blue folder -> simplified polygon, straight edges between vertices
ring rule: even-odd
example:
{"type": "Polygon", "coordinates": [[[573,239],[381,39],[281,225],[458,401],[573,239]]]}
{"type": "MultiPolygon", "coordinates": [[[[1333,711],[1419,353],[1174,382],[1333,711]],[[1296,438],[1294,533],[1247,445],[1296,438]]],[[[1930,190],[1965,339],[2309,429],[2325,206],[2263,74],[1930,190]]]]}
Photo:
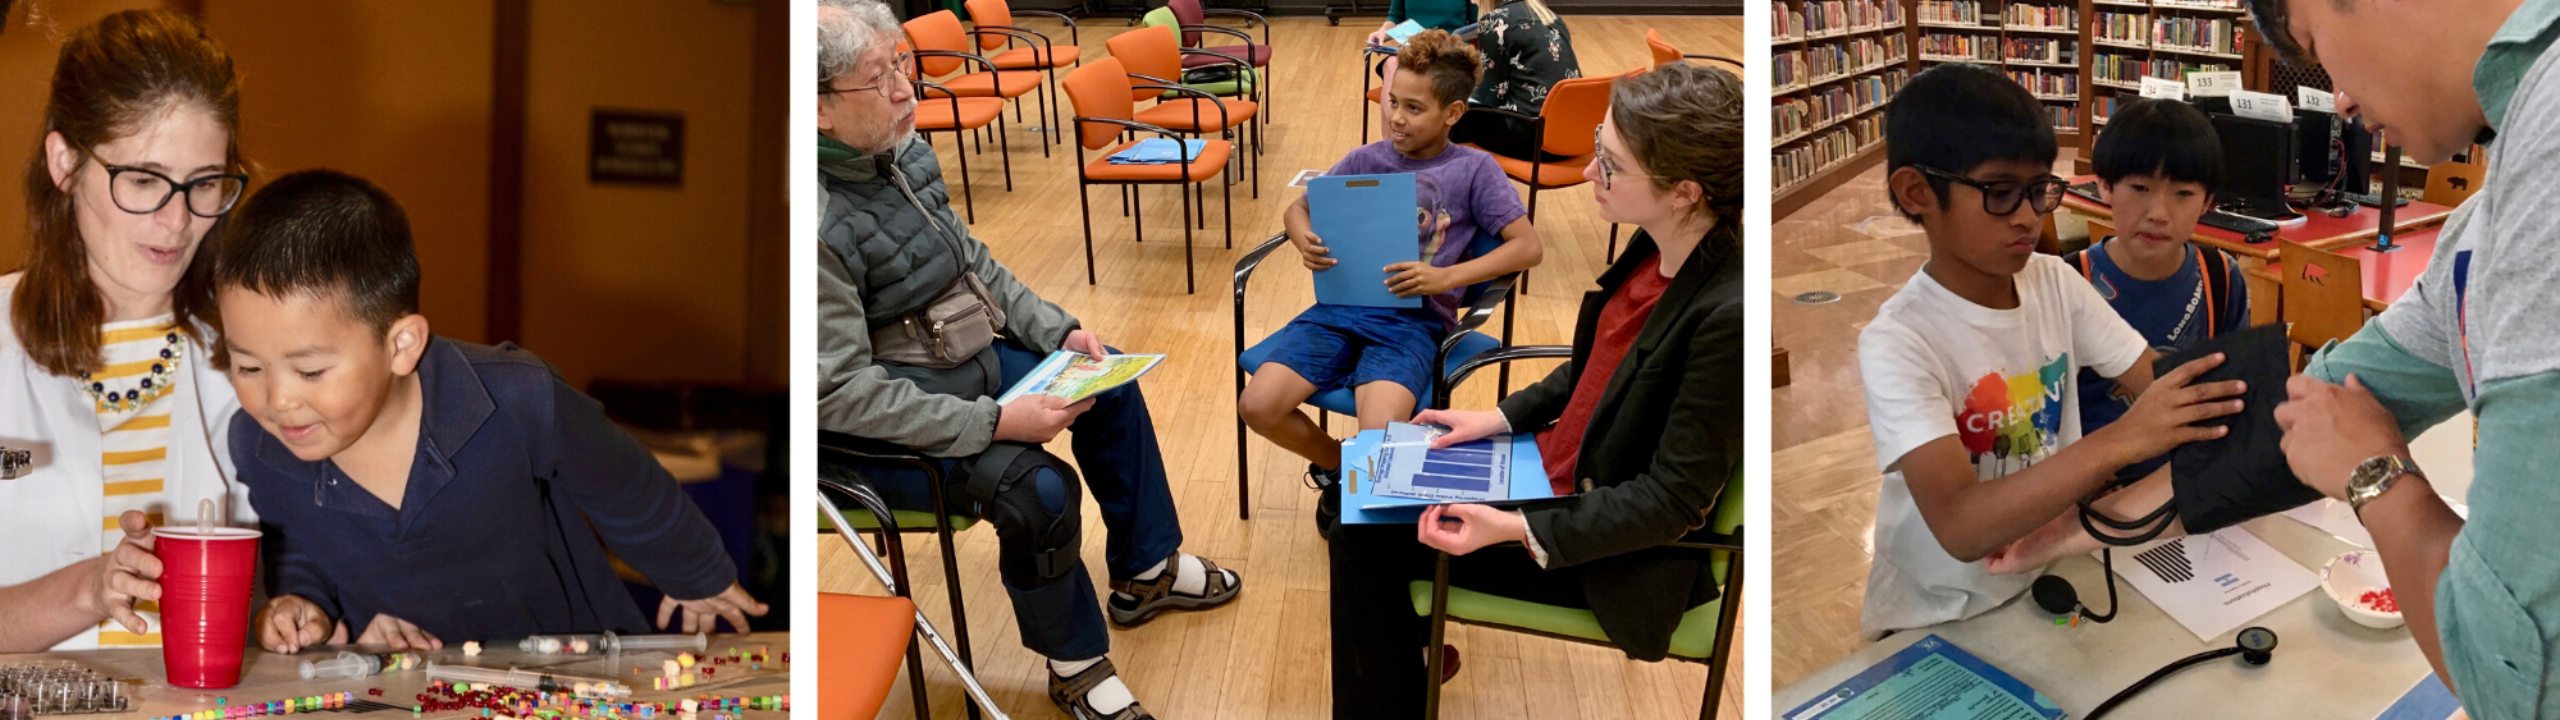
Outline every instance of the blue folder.
{"type": "MultiPolygon", "coordinates": [[[[1427,506],[1441,503],[1397,497],[1383,497],[1370,494],[1375,485],[1365,466],[1366,458],[1375,455],[1378,445],[1385,440],[1385,430],[1362,431],[1342,444],[1343,475],[1347,482],[1354,472],[1358,473],[1356,485],[1346,482],[1341,499],[1340,523],[1365,524],[1414,523],[1427,506]]],[[[1512,458],[1508,500],[1488,504],[1503,505],[1556,498],[1536,443],[1530,434],[1511,435],[1512,458]]]]}
{"type": "Polygon", "coordinates": [[[1108,161],[1113,164],[1177,164],[1186,159],[1197,160],[1204,145],[1202,140],[1186,140],[1178,145],[1169,138],[1150,138],[1139,142],[1128,148],[1109,157],[1108,161]]]}
{"type": "Polygon", "coordinates": [[[1312,228],[1338,264],[1312,274],[1317,303],[1390,308],[1423,308],[1423,296],[1398,298],[1386,288],[1386,265],[1421,260],[1415,175],[1405,174],[1324,176],[1309,181],[1307,200],[1312,228]]]}

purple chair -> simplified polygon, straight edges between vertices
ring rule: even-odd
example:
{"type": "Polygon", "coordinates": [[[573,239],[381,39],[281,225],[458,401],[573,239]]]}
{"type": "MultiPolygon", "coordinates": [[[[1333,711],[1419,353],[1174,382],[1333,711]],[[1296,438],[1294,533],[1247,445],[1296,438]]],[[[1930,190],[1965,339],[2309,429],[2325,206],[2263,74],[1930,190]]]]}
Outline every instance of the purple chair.
{"type": "MultiPolygon", "coordinates": [[[[1204,8],[1200,0],[1168,0],[1166,7],[1173,11],[1180,26],[1183,48],[1202,48],[1203,32],[1231,35],[1244,41],[1243,45],[1229,45],[1204,48],[1218,55],[1185,55],[1183,68],[1188,69],[1223,63],[1226,56],[1244,61],[1265,74],[1261,80],[1267,82],[1268,67],[1273,53],[1269,41],[1270,22],[1262,15],[1244,10],[1204,8]],[[1264,36],[1258,44],[1250,34],[1230,27],[1206,24],[1210,16],[1244,18],[1248,28],[1260,24],[1264,36]]],[[[1263,99],[1264,112],[1269,112],[1272,102],[1271,93],[1265,91],[1263,99]]]]}

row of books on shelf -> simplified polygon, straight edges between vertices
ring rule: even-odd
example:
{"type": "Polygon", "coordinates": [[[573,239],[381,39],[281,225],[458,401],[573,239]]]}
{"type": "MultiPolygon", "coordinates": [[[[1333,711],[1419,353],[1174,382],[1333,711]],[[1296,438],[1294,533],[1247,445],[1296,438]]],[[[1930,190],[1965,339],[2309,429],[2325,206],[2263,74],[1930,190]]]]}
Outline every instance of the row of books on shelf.
{"type": "Polygon", "coordinates": [[[1883,66],[1904,61],[1909,57],[1906,39],[1898,35],[1852,37],[1835,42],[1818,43],[1808,48],[1778,52],[1773,55],[1773,87],[1788,92],[1806,84],[1827,82],[1845,75],[1873,70],[1883,66]]]}
{"type": "Polygon", "coordinates": [[[2055,132],[2074,133],[2078,131],[2076,120],[2076,105],[2047,105],[2044,109],[2044,113],[2048,122],[2055,132]]]}
{"type": "Polygon", "coordinates": [[[2040,96],[2077,98],[2079,94],[2079,78],[2075,72],[2053,72],[2028,69],[2011,69],[2006,74],[2032,93],[2040,96]]]}
{"type": "Polygon", "coordinates": [[[2227,63],[2200,63],[2165,57],[2145,59],[2137,55],[2101,51],[2094,55],[2091,65],[2092,79],[2127,85],[2138,85],[2141,78],[2147,76],[2182,82],[2188,72],[2233,70],[2233,66],[2227,63]]]}
{"type": "Polygon", "coordinates": [[[1917,5],[1916,16],[1921,23],[1940,23],[1974,25],[1981,25],[1981,4],[1973,0],[1921,0],[1917,5]]]}
{"type": "Polygon", "coordinates": [[[1969,58],[1976,61],[1996,63],[2001,59],[2000,37],[1991,36],[1943,33],[1924,33],[1921,38],[1919,50],[1925,55],[1947,57],[1969,58]]]}
{"type": "Polygon", "coordinates": [[[1899,90],[1905,78],[1905,71],[1896,69],[1878,75],[1857,78],[1847,82],[1826,86],[1803,96],[1784,99],[1772,104],[1774,133],[1779,144],[1791,142],[1811,131],[1819,129],[1848,117],[1881,107],[1899,90]]]}
{"type": "Polygon", "coordinates": [[[2004,23],[2010,26],[2023,26],[2057,28],[2073,28],[2079,24],[2077,8],[2072,5],[2045,5],[2011,4],[2004,9],[2004,23]]]}
{"type": "Polygon", "coordinates": [[[1785,146],[1772,153],[1772,180],[1782,192],[1825,170],[1847,161],[1859,153],[1870,149],[1883,140],[1883,113],[1871,113],[1818,133],[1805,142],[1785,146]]]}
{"type": "Polygon", "coordinates": [[[2149,28],[2149,18],[2148,14],[2101,11],[2096,14],[2096,22],[2092,27],[2094,37],[2100,40],[2146,45],[2149,28]]]}
{"type": "Polygon", "coordinates": [[[2218,11],[2219,12],[2241,12],[2243,9],[2239,0],[2155,0],[2151,4],[2155,7],[2218,11]]]}
{"type": "Polygon", "coordinates": [[[1809,0],[1799,8],[1780,2],[1772,4],[1772,29],[1782,39],[1801,39],[1815,36],[1845,33],[1854,30],[1899,25],[1903,22],[1903,11],[1899,0],[1809,0]]]}
{"type": "Polygon", "coordinates": [[[2076,48],[2077,44],[2075,40],[2038,37],[2013,37],[2005,40],[2005,58],[2014,61],[2066,64],[2077,64],[2076,48]]]}
{"type": "Polygon", "coordinates": [[[2163,17],[2156,20],[2153,27],[2152,40],[2155,47],[2169,47],[2210,52],[2238,54],[2237,24],[2231,19],[2217,18],[2163,17]]]}

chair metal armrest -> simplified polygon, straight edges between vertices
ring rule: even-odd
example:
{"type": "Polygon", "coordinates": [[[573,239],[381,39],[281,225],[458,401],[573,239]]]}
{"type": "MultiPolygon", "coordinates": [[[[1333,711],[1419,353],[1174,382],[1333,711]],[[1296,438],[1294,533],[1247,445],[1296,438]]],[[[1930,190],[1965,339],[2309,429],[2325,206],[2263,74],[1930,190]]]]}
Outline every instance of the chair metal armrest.
{"type": "Polygon", "coordinates": [[[1742,60],[1723,56],[1702,54],[1684,54],[1682,57],[1686,59],[1711,61],[1727,63],[1733,65],[1738,68],[1746,67],[1742,60]]]}
{"type": "MultiPolygon", "coordinates": [[[[1118,119],[1077,116],[1072,120],[1077,123],[1099,123],[1120,126],[1129,129],[1156,133],[1174,141],[1179,142],[1185,139],[1183,135],[1169,129],[1150,124],[1118,119]]],[[[1190,161],[1186,158],[1181,164],[1188,165],[1190,161]]]]}
{"type": "Polygon", "coordinates": [[[933,476],[939,476],[939,467],[920,453],[885,441],[860,437],[835,431],[819,430],[817,446],[822,455],[831,453],[846,456],[850,459],[881,463],[906,465],[918,468],[933,476]]]}
{"type": "Polygon", "coordinates": [[[1663,547],[1710,552],[1721,552],[1738,554],[1744,552],[1744,538],[1739,534],[1728,534],[1699,531],[1685,536],[1679,540],[1664,544],[1663,547]]]}
{"type": "Polygon", "coordinates": [[[1558,345],[1538,345],[1495,348],[1461,363],[1459,367],[1451,373],[1448,384],[1453,391],[1476,371],[1487,366],[1534,359],[1571,359],[1573,351],[1571,347],[1558,345]]]}
{"type": "Polygon", "coordinates": [[[1233,286],[1236,299],[1240,307],[1249,277],[1268,256],[1279,248],[1288,244],[1288,237],[1284,232],[1273,236],[1253,248],[1243,255],[1235,265],[1233,286]]]}
{"type": "MultiPolygon", "coordinates": [[[[1218,115],[1219,122],[1218,127],[1222,129],[1230,128],[1231,122],[1225,105],[1219,101],[1217,96],[1197,88],[1176,84],[1135,83],[1131,85],[1132,89],[1153,89],[1173,92],[1186,96],[1193,96],[1210,101],[1218,115]]],[[[1199,122],[1198,112],[1199,105],[1195,103],[1193,109],[1195,127],[1199,122]]]]}
{"type": "Polygon", "coordinates": [[[1179,53],[1186,56],[1208,56],[1224,59],[1227,63],[1212,63],[1212,65],[1225,64],[1232,64],[1249,73],[1255,70],[1254,66],[1246,60],[1232,54],[1201,48],[1182,48],[1179,53]]]}
{"type": "Polygon", "coordinates": [[[1011,26],[982,25],[969,30],[968,33],[973,36],[986,35],[996,35],[1005,37],[1010,40],[1019,39],[1027,44],[1036,39],[1045,47],[1055,45],[1047,36],[1038,32],[1011,26]]]}
{"type": "MultiPolygon", "coordinates": [[[[874,516],[879,525],[887,534],[896,535],[899,531],[894,516],[886,504],[871,487],[861,481],[849,481],[820,475],[821,501],[827,503],[840,517],[841,511],[827,495],[826,491],[851,498],[855,503],[874,516]]],[[[839,524],[838,532],[852,532],[851,528],[839,524]]]]}
{"type": "MultiPolygon", "coordinates": [[[[981,55],[951,51],[929,50],[918,50],[911,53],[919,60],[917,69],[921,70],[921,59],[927,57],[950,57],[973,61],[984,67],[986,72],[994,76],[991,86],[1000,91],[1002,87],[1001,73],[991,61],[981,55]]],[[[924,81],[920,72],[914,81],[922,85],[929,85],[947,94],[951,92],[945,87],[924,81]]]]}
{"type": "MultiPolygon", "coordinates": [[[[1181,25],[1179,29],[1185,32],[1205,32],[1229,35],[1242,39],[1248,48],[1258,45],[1268,46],[1267,42],[1257,43],[1251,34],[1229,27],[1214,25],[1181,25]]],[[[1268,25],[1266,23],[1265,27],[1267,32],[1268,25]]]]}
{"type": "Polygon", "coordinates": [[[1501,276],[1489,282],[1483,291],[1458,318],[1457,331],[1470,332],[1482,326],[1490,317],[1494,311],[1505,304],[1513,294],[1520,274],[1515,272],[1501,276]]]}

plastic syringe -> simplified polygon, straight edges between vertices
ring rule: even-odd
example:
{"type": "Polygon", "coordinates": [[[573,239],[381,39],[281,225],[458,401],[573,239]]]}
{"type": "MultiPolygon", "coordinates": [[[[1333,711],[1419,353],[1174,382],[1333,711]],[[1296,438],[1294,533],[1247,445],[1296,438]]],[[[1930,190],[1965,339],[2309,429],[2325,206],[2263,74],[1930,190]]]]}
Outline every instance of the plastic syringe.
{"type": "Polygon", "coordinates": [[[534,654],[599,654],[631,650],[664,649],[688,649],[698,652],[707,651],[707,636],[702,634],[620,635],[609,632],[600,634],[535,635],[519,641],[519,651],[534,654]]]}
{"type": "Polygon", "coordinates": [[[372,654],[366,653],[342,652],[334,658],[323,660],[307,660],[300,663],[300,677],[305,680],[325,678],[361,678],[392,671],[415,669],[425,664],[421,655],[414,653],[401,652],[372,654]]]}
{"type": "Polygon", "coordinates": [[[531,689],[543,692],[570,692],[582,696],[618,699],[631,696],[630,687],[611,680],[560,675],[513,669],[503,670],[488,668],[431,663],[427,667],[427,676],[432,680],[443,680],[460,683],[479,683],[531,689]]]}

